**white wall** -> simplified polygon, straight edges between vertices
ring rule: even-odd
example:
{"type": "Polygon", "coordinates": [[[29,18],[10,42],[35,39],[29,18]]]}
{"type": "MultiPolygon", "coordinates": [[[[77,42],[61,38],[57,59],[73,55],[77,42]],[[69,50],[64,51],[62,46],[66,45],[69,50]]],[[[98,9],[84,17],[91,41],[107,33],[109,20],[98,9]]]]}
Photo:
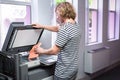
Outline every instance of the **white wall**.
{"type": "Polygon", "coordinates": [[[82,28],[82,35],[80,47],[79,58],[79,63],[78,61],[79,67],[79,72],[78,70],[77,80],[89,80],[89,78],[84,72],[84,61],[85,47],[85,25],[86,27],[85,20],[86,16],[85,15],[85,7],[86,1],[84,0],[77,0],[75,1],[73,0],[73,3],[76,8],[77,14],[77,20],[80,25],[82,28]]]}

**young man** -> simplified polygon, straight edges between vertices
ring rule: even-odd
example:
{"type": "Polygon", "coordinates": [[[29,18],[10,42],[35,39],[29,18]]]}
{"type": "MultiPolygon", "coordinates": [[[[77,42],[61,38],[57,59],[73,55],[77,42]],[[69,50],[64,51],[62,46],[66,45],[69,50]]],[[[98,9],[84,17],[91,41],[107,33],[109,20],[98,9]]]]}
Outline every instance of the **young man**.
{"type": "Polygon", "coordinates": [[[41,44],[42,43],[38,43],[36,46],[35,44],[35,53],[39,54],[39,55],[41,54],[54,55],[58,54],[58,57],[55,68],[54,80],[75,80],[76,75],[78,70],[78,61],[79,47],[80,45],[79,44],[81,40],[80,37],[81,39],[81,29],[79,25],[75,22],[76,14],[74,9],[72,5],[68,2],[63,2],[57,5],[55,10],[56,14],[56,20],[59,24],[61,26],[47,26],[38,24],[34,24],[33,28],[34,27],[39,28],[44,28],[44,29],[56,32],[58,32],[57,34],[57,38],[55,42],[54,46],[48,49],[43,49],[41,46],[40,48],[41,44]]]}

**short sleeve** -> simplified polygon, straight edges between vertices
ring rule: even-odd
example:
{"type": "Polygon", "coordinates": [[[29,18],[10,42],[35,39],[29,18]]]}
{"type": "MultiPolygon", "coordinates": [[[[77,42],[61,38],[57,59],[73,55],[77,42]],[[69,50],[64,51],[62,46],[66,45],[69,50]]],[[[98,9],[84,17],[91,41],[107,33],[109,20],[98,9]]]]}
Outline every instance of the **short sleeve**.
{"type": "Polygon", "coordinates": [[[60,29],[60,30],[57,35],[57,38],[55,44],[60,47],[63,48],[61,47],[65,47],[64,46],[67,42],[69,39],[68,32],[64,29],[60,29]]]}

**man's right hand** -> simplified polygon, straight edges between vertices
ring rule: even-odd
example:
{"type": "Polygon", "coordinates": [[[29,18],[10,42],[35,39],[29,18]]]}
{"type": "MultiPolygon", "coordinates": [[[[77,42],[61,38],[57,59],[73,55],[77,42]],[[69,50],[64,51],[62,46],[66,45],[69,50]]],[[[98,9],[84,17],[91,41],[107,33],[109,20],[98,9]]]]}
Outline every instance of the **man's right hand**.
{"type": "Polygon", "coordinates": [[[43,28],[43,26],[39,24],[32,24],[32,27],[39,28],[43,28]]]}

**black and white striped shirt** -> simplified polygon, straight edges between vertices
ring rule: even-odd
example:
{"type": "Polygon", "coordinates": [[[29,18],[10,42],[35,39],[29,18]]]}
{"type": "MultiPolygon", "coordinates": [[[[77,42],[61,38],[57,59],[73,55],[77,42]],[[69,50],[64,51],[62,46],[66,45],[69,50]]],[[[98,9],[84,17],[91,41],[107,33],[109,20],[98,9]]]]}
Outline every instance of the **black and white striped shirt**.
{"type": "Polygon", "coordinates": [[[66,23],[62,26],[61,27],[57,35],[57,38],[55,44],[61,48],[61,49],[58,55],[58,59],[56,64],[55,73],[56,76],[62,78],[70,77],[72,74],[73,73],[77,71],[78,69],[78,57],[80,42],[81,34],[81,30],[80,26],[76,23],[74,24],[68,23],[66,23]]]}

